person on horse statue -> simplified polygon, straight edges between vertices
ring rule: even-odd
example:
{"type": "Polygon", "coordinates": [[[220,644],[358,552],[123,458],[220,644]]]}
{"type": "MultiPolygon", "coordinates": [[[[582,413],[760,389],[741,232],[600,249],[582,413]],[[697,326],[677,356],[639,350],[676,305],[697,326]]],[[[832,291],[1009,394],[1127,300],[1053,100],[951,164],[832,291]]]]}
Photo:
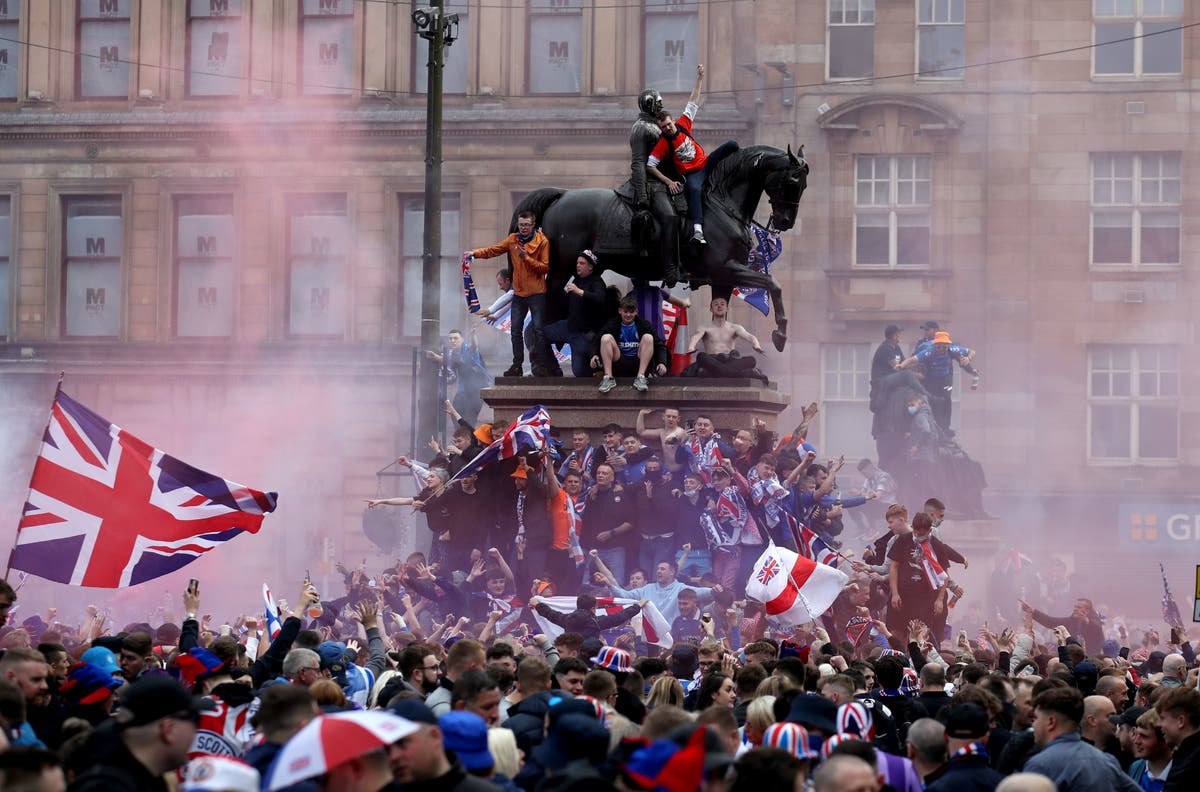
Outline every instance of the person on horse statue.
{"type": "Polygon", "coordinates": [[[678,119],[663,111],[657,120],[662,136],[651,152],[646,169],[666,185],[672,196],[684,190],[688,209],[688,219],[692,226],[691,243],[699,245],[707,245],[703,232],[703,189],[709,169],[738,148],[736,141],[726,141],[709,156],[692,134],[694,120],[700,104],[702,83],[705,71],[702,63],[697,68],[697,79],[684,111],[678,119]],[[674,180],[659,170],[659,163],[669,161],[682,179],[682,183],[674,180]]]}
{"type": "Polygon", "coordinates": [[[630,131],[632,200],[636,211],[643,211],[649,208],[660,228],[659,247],[663,270],[663,284],[670,288],[681,279],[676,214],[670,198],[665,192],[647,189],[647,164],[652,151],[662,135],[657,119],[663,112],[662,97],[656,89],[644,89],[638,97],[639,114],[630,131]]]}

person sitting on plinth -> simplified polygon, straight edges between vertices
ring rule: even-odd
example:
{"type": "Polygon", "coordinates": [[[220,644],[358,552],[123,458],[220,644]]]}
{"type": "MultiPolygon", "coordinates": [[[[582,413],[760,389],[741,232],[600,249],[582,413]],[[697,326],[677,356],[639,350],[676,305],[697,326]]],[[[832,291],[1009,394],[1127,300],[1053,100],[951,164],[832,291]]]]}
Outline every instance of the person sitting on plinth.
{"type": "Polygon", "coordinates": [[[619,317],[612,319],[601,329],[598,353],[592,356],[592,368],[603,366],[604,375],[599,387],[600,393],[608,393],[616,387],[615,375],[626,376],[636,374],[632,386],[639,391],[648,391],[647,373],[653,363],[656,376],[664,376],[669,368],[670,356],[663,341],[646,321],[638,317],[636,299],[628,294],[620,302],[619,317]]]}
{"type": "Polygon", "coordinates": [[[755,352],[764,353],[763,348],[756,337],[739,324],[728,321],[728,296],[714,296],[710,303],[712,324],[699,329],[689,345],[689,354],[700,349],[695,362],[689,369],[690,376],[757,378],[767,382],[767,376],[757,369],[757,359],[749,356],[741,356],[734,347],[739,338],[750,343],[755,352]]]}

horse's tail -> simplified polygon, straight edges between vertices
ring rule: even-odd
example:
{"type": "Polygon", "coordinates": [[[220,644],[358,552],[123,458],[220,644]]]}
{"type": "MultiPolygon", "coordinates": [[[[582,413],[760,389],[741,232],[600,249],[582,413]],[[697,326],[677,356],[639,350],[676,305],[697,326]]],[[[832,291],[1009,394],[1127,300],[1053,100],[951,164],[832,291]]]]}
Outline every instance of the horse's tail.
{"type": "Polygon", "coordinates": [[[548,187],[535,190],[527,194],[514,210],[510,223],[509,233],[515,233],[517,216],[520,212],[531,211],[535,213],[537,226],[541,227],[545,212],[565,194],[566,190],[562,188],[548,187]]]}

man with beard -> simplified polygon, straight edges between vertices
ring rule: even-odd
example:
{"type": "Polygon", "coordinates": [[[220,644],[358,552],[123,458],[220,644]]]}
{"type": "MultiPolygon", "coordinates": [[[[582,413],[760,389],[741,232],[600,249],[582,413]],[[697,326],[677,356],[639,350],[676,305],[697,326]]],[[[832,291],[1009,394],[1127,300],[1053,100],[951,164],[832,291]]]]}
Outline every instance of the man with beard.
{"type": "MultiPolygon", "coordinates": [[[[438,683],[441,667],[433,650],[429,645],[421,643],[412,643],[401,653],[399,665],[405,688],[424,697],[438,688],[438,683]]],[[[381,704],[385,705],[389,702],[381,700],[381,704]]]]}

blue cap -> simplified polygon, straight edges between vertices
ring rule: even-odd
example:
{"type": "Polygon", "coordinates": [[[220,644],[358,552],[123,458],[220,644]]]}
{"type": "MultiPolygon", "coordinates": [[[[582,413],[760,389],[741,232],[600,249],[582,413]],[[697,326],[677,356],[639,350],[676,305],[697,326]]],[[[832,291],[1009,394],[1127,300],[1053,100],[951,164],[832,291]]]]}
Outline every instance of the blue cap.
{"type": "Polygon", "coordinates": [[[467,770],[484,770],[494,766],[495,761],[488,747],[487,725],[483,718],[476,714],[468,711],[454,711],[442,715],[438,720],[443,737],[443,746],[455,754],[467,770]]]}
{"type": "Polygon", "coordinates": [[[86,651],[80,658],[81,662],[95,665],[111,674],[121,671],[121,667],[117,661],[116,656],[111,650],[103,647],[94,646],[86,651]]]}

